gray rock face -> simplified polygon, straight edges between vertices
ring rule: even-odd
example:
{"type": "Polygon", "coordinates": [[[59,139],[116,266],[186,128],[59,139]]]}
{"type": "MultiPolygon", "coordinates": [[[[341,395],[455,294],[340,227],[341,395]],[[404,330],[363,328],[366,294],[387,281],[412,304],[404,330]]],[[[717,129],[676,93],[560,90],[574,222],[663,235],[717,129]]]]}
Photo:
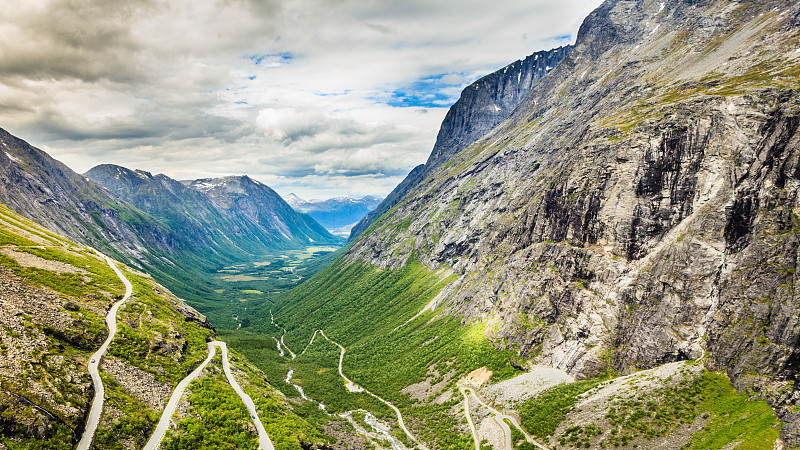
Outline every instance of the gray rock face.
{"type": "Polygon", "coordinates": [[[524,97],[538,81],[553,69],[573,47],[565,46],[548,51],[540,51],[481,78],[464,89],[459,100],[450,108],[440,128],[434,148],[425,165],[414,168],[400,185],[391,192],[377,208],[366,215],[352,230],[350,239],[354,239],[369,227],[375,220],[402,200],[421,181],[453,156],[483,136],[509,116],[524,97]]]}
{"type": "Polygon", "coordinates": [[[509,116],[535,84],[555,67],[573,47],[569,45],[551,50],[537,52],[522,60],[517,61],[491,74],[484,76],[464,89],[459,100],[451,107],[442,123],[435,145],[426,165],[429,172],[450,159],[454,155],[476,141],[509,116]]]}
{"type": "Polygon", "coordinates": [[[272,234],[274,239],[284,238],[293,243],[307,244],[313,242],[339,242],[336,238],[310,216],[296,212],[271,188],[246,176],[230,176],[216,179],[200,179],[185,183],[190,189],[203,193],[220,209],[227,214],[239,216],[257,225],[261,230],[261,234],[272,234]]]}
{"type": "Polygon", "coordinates": [[[707,368],[726,371],[737,386],[765,386],[765,398],[780,411],[791,398],[779,392],[782,381],[800,382],[800,302],[794,292],[800,233],[798,194],[800,181],[800,97],[794,89],[800,83],[799,4],[792,1],[739,2],[707,1],[608,1],[584,21],[575,47],[548,76],[539,81],[507,120],[465,150],[449,158],[408,193],[405,200],[355,241],[348,255],[387,268],[400,267],[413,255],[430,268],[448,266],[462,276],[438,297],[445,309],[469,320],[499,319],[493,340],[533,360],[565,370],[579,377],[590,376],[610,366],[622,372],[708,355],[707,368]]]}

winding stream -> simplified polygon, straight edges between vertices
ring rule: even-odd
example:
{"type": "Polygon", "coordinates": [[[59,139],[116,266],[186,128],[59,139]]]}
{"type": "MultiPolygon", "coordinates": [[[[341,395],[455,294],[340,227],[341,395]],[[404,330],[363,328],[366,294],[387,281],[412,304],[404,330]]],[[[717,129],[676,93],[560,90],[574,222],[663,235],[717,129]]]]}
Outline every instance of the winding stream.
{"type": "Polygon", "coordinates": [[[367,424],[370,425],[375,433],[382,435],[392,446],[396,450],[404,450],[407,448],[401,445],[388,431],[378,427],[378,422],[376,417],[371,413],[367,412],[364,419],[367,424]]]}

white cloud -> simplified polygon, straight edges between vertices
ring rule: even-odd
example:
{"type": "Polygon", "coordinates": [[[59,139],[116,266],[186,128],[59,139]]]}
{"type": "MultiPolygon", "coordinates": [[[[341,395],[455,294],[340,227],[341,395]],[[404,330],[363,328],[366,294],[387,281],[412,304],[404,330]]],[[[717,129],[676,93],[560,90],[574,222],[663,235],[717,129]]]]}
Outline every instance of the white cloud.
{"type": "Polygon", "coordinates": [[[388,193],[412,167],[426,160],[447,107],[457,97],[462,86],[491,71],[531,53],[563,43],[563,36],[575,33],[581,20],[601,0],[510,0],[499,3],[474,0],[446,1],[264,0],[5,0],[0,7],[0,125],[82,172],[99,163],[115,163],[185,179],[247,172],[285,194],[289,189],[308,197],[388,193]],[[388,106],[398,90],[418,89],[416,100],[429,98],[429,102],[400,107],[388,106]],[[430,87],[420,81],[437,79],[430,87]]]}

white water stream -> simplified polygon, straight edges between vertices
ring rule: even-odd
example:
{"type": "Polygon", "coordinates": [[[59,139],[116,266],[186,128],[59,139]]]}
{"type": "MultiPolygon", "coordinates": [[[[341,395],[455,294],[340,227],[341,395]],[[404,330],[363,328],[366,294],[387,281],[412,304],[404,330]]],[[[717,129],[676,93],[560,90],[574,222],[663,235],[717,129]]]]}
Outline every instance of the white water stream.
{"type": "Polygon", "coordinates": [[[305,394],[301,386],[298,385],[290,382],[294,371],[294,369],[290,369],[287,374],[285,381],[295,387],[296,390],[300,393],[301,397],[305,400],[309,400],[309,399],[305,394]]]}
{"type": "Polygon", "coordinates": [[[374,432],[381,435],[392,445],[393,449],[398,450],[404,450],[407,448],[401,445],[394,437],[390,435],[388,431],[378,427],[378,422],[376,417],[368,411],[365,415],[365,422],[372,428],[374,432]]]}

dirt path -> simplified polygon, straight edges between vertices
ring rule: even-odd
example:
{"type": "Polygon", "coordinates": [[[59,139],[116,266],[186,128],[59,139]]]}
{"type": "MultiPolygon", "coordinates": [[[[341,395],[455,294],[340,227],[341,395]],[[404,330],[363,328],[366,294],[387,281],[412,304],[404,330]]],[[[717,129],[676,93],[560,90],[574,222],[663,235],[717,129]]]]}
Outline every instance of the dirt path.
{"type": "Polygon", "coordinates": [[[393,410],[396,414],[400,428],[402,429],[409,439],[416,443],[419,448],[423,450],[428,450],[406,427],[400,410],[390,402],[383,399],[370,391],[363,388],[357,385],[344,375],[342,370],[343,360],[346,350],[343,346],[327,337],[322,330],[318,330],[321,335],[327,340],[340,348],[340,355],[338,367],[340,376],[346,381],[346,387],[352,392],[364,392],[385,404],[393,410]]]}
{"type": "MultiPolygon", "coordinates": [[[[286,333],[286,329],[282,327],[283,333],[279,341],[278,340],[279,349],[281,352],[281,356],[284,356],[283,352],[280,348],[281,344],[290,354],[292,359],[296,359],[296,354],[292,352],[292,350],[286,345],[284,341],[284,337],[286,333]]],[[[279,326],[275,323],[273,314],[271,308],[270,310],[271,324],[276,326],[279,326]]],[[[313,342],[313,336],[312,339],[313,342]]],[[[316,331],[315,334],[316,336],[316,331]]]]}
{"type": "Polygon", "coordinates": [[[110,309],[106,316],[106,321],[109,331],[108,337],[97,352],[93,354],[88,365],[88,370],[91,376],[95,394],[82,436],[76,448],[78,450],[88,450],[92,443],[102,413],[104,400],[104,386],[100,377],[99,370],[100,363],[116,333],[117,326],[116,319],[117,312],[124,302],[129,298],[132,293],[132,285],[129,281],[111,259],[105,255],[95,250],[99,256],[103,258],[116,274],[123,283],[125,287],[125,293],[122,299],[115,303],[110,309]]]}
{"type": "MultiPolygon", "coordinates": [[[[346,350],[342,345],[326,336],[323,330],[320,329],[315,331],[309,342],[301,353],[302,355],[306,351],[313,342],[318,333],[330,342],[339,347],[340,351],[338,370],[341,378],[345,380],[345,384],[349,392],[364,392],[385,404],[395,412],[400,427],[411,441],[416,443],[417,447],[422,450],[429,450],[426,446],[415,437],[405,425],[402,414],[399,409],[390,402],[385,400],[368,390],[358,385],[348,378],[343,372],[342,368],[343,364],[343,360],[346,350]]],[[[284,343],[284,347],[292,354],[292,360],[296,356],[284,343]]],[[[270,310],[272,323],[274,324],[274,319],[270,310]]],[[[283,344],[283,335],[280,341],[283,344]]]]}

